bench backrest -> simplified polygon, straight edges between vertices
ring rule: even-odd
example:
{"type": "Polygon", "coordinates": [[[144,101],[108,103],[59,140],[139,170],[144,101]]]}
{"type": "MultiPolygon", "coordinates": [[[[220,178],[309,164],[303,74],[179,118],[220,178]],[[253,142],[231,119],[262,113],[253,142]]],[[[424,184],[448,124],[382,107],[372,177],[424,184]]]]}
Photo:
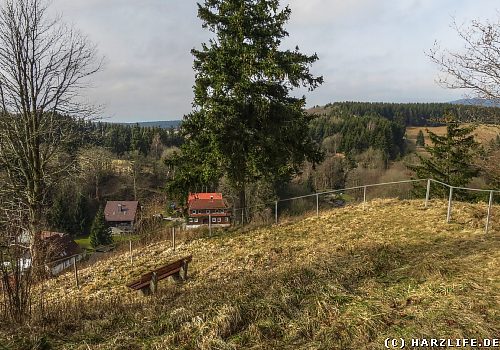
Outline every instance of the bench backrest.
{"type": "Polygon", "coordinates": [[[143,275],[137,280],[128,284],[127,283],[127,287],[134,289],[140,289],[150,284],[152,279],[153,273],[156,273],[157,281],[161,280],[170,276],[180,271],[184,264],[192,261],[192,255],[189,256],[185,257],[143,275]]]}

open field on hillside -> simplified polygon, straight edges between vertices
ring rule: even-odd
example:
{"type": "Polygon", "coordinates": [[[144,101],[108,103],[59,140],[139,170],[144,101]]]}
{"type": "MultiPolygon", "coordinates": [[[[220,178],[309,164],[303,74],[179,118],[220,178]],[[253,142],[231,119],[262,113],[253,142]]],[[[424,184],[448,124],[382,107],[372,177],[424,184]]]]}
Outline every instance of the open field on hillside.
{"type": "Polygon", "coordinates": [[[48,311],[56,301],[61,304],[40,324],[8,333],[0,333],[4,346],[29,348],[39,343],[55,348],[86,349],[381,349],[386,337],[491,338],[500,335],[500,208],[495,206],[491,232],[484,236],[485,204],[453,203],[453,223],[445,224],[446,202],[432,201],[429,209],[425,209],[422,201],[378,200],[369,203],[364,211],[362,206],[347,207],[325,212],[320,216],[259,229],[224,233],[183,243],[172,253],[169,241],[136,250],[132,265],[127,254],[97,264],[80,271],[81,288],[77,291],[70,273],[44,284],[49,301],[48,311]],[[159,294],[146,298],[127,290],[125,284],[146,271],[188,254],[193,255],[188,282],[181,284],[161,280],[159,294]]]}
{"type": "MultiPolygon", "coordinates": [[[[500,125],[479,125],[475,131],[474,130],[475,139],[479,142],[484,144],[496,138],[497,135],[500,134],[500,125]]],[[[406,132],[407,136],[410,141],[415,142],[419,131],[422,129],[425,139],[427,145],[430,141],[428,137],[427,130],[428,130],[438,135],[442,135],[446,134],[446,126],[440,126],[438,127],[407,127],[406,132]]]]}

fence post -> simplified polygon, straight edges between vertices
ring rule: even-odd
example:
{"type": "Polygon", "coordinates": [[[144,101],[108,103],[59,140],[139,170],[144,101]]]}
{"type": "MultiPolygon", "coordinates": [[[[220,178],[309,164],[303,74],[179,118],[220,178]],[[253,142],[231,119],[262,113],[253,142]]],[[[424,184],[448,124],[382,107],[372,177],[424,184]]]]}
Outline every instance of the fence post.
{"type": "Polygon", "coordinates": [[[172,227],[172,244],[173,250],[175,253],[176,245],[175,229],[175,228],[176,227],[172,227]]]}
{"type": "Polygon", "coordinates": [[[366,200],[367,186],[364,186],[363,189],[363,209],[365,209],[366,204],[366,200]]]}
{"type": "Polygon", "coordinates": [[[129,242],[129,249],[130,261],[131,265],[133,263],[132,248],[132,241],[130,237],[129,242]]]}
{"type": "Polygon", "coordinates": [[[449,223],[451,219],[452,200],[453,192],[453,188],[454,187],[450,186],[449,199],[448,203],[447,218],[447,223],[449,223]]]}
{"type": "Polygon", "coordinates": [[[493,199],[493,191],[490,191],[489,201],[487,214],[486,223],[485,234],[488,234],[490,221],[491,211],[493,199]]]}
{"type": "Polygon", "coordinates": [[[244,225],[244,208],[241,208],[241,225],[244,225]]]}
{"type": "Polygon", "coordinates": [[[429,207],[428,206],[428,202],[430,197],[430,192],[431,180],[429,179],[428,178],[427,183],[426,195],[425,202],[425,208],[429,207]]]}
{"type": "Polygon", "coordinates": [[[79,288],[78,270],[77,265],[76,256],[73,257],[74,273],[75,277],[76,287],[79,288]]]}
{"type": "Polygon", "coordinates": [[[278,201],[275,201],[275,224],[278,224],[278,201]]]}
{"type": "Polygon", "coordinates": [[[211,221],[211,215],[209,212],[209,233],[210,237],[212,234],[212,230],[211,223],[212,219],[211,221]]]}
{"type": "Polygon", "coordinates": [[[316,213],[319,218],[319,194],[316,194],[316,213]]]}

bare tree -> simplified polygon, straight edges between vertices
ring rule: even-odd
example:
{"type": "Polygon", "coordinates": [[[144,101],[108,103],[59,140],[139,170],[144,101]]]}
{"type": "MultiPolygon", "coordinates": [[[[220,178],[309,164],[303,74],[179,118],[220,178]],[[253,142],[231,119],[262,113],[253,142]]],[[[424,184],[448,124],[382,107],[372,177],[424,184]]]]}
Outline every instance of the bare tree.
{"type": "Polygon", "coordinates": [[[95,199],[99,200],[100,196],[99,191],[102,180],[113,172],[112,167],[113,154],[108,149],[96,146],[81,150],[78,155],[78,159],[80,170],[80,174],[84,177],[91,178],[95,188],[95,199]]]}
{"type": "MultiPolygon", "coordinates": [[[[75,135],[74,118],[88,117],[92,109],[82,101],[81,90],[89,85],[88,77],[100,70],[102,60],[97,59],[96,48],[88,39],[75,29],[62,23],[61,18],[50,18],[48,12],[48,3],[44,0],[4,0],[0,8],[0,173],[4,173],[5,183],[1,188],[5,197],[12,199],[12,203],[21,202],[28,218],[28,230],[32,257],[36,260],[37,233],[41,230],[44,204],[51,185],[59,175],[69,169],[71,162],[60,161],[66,143],[75,135]]],[[[4,207],[10,203],[2,203],[4,207]]]]}
{"type": "Polygon", "coordinates": [[[25,226],[23,211],[19,210],[4,210],[1,216],[5,219],[0,224],[0,229],[2,233],[0,236],[0,288],[2,296],[0,303],[0,315],[3,315],[4,319],[10,319],[18,324],[23,321],[28,313],[31,302],[31,287],[32,283],[29,265],[29,259],[27,255],[28,249],[23,239],[23,233],[25,226]]]}
{"type": "Polygon", "coordinates": [[[437,42],[433,48],[427,53],[431,60],[438,65],[443,74],[438,78],[438,82],[445,87],[453,89],[464,89],[472,91],[477,97],[500,102],[500,13],[497,13],[497,21],[491,21],[481,22],[477,20],[473,20],[469,26],[458,25],[454,19],[452,26],[464,42],[464,49],[459,52],[454,52],[447,49],[442,49],[437,42]]]}

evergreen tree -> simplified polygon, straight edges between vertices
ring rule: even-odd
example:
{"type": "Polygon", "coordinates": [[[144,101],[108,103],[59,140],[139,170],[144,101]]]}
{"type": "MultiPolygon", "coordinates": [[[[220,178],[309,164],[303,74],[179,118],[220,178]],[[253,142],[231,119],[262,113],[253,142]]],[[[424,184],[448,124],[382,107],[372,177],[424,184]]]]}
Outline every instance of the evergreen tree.
{"type": "Polygon", "coordinates": [[[419,130],[419,132],[416,139],[416,145],[420,147],[424,147],[425,145],[425,138],[422,130],[419,130]]]}
{"type": "Polygon", "coordinates": [[[48,217],[49,224],[51,229],[59,231],[66,233],[70,233],[72,226],[71,221],[68,214],[68,207],[64,201],[63,196],[57,196],[54,200],[50,209],[48,217]]]}
{"type": "Polygon", "coordinates": [[[76,235],[81,235],[86,233],[88,220],[87,213],[87,201],[86,197],[82,194],[78,194],[77,200],[74,212],[74,216],[73,231],[76,235]]]}
{"type": "Polygon", "coordinates": [[[96,247],[102,245],[108,245],[113,243],[113,239],[111,233],[111,229],[107,225],[105,221],[104,211],[102,207],[100,207],[96,215],[92,224],[90,236],[90,242],[92,247],[96,247]]]}
{"type": "MultiPolygon", "coordinates": [[[[203,44],[201,50],[193,50],[196,79],[194,90],[194,112],[184,119],[182,127],[187,142],[182,146],[182,154],[177,160],[178,164],[188,162],[192,165],[179,165],[176,173],[178,181],[191,186],[201,179],[206,185],[225,175],[239,196],[239,206],[245,206],[245,189],[247,184],[262,179],[272,181],[285,180],[298,171],[304,161],[318,162],[323,158],[318,146],[306,132],[311,117],[304,112],[305,98],[290,97],[290,91],[302,86],[312,90],[322,83],[322,77],[314,77],[309,70],[310,65],[318,59],[317,55],[308,56],[300,53],[298,49],[279,51],[281,41],[289,34],[283,29],[291,14],[290,8],[280,9],[279,0],[205,0],[203,4],[198,6],[198,15],[204,26],[216,35],[208,44],[203,44]]],[[[170,188],[177,186],[171,183],[170,188]]]]}
{"type": "MultiPolygon", "coordinates": [[[[449,115],[446,119],[447,126],[446,135],[440,136],[428,130],[428,133],[432,146],[426,146],[425,149],[429,154],[429,156],[418,155],[421,165],[409,167],[416,172],[418,178],[430,178],[458,187],[467,185],[473,177],[478,175],[478,170],[473,162],[474,155],[478,149],[479,145],[474,139],[472,133],[475,127],[461,127],[459,123],[449,115]]],[[[437,190],[444,193],[445,189],[440,186],[437,190]]]]}

